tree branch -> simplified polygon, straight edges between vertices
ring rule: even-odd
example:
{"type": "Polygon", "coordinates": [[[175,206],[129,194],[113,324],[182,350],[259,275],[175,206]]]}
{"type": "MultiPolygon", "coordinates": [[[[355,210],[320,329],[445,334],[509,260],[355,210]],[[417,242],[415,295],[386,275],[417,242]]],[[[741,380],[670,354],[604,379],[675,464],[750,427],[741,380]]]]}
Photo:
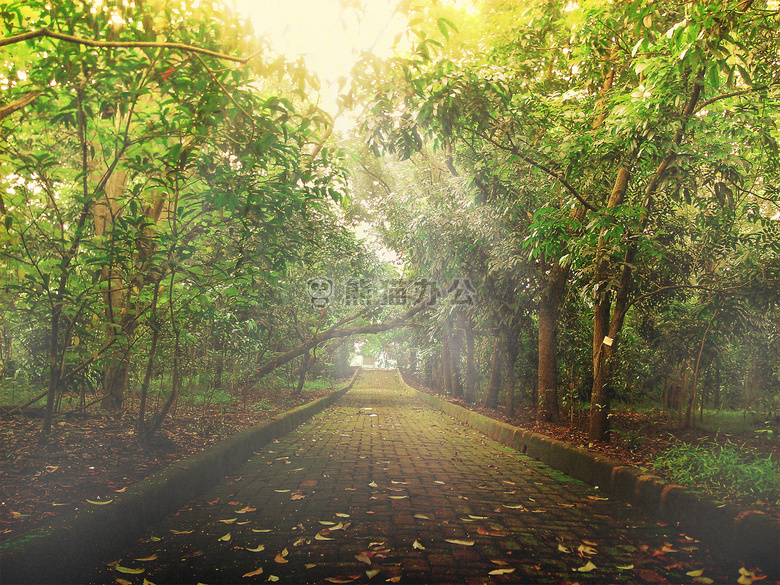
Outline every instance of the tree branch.
{"type": "Polygon", "coordinates": [[[143,41],[101,41],[74,36],[53,31],[47,28],[23,33],[0,39],[0,47],[38,38],[49,38],[61,40],[66,42],[100,48],[157,48],[172,49],[214,57],[218,59],[236,62],[245,64],[257,55],[260,51],[253,53],[246,57],[240,57],[217,52],[195,46],[182,43],[155,42],[143,41]]]}

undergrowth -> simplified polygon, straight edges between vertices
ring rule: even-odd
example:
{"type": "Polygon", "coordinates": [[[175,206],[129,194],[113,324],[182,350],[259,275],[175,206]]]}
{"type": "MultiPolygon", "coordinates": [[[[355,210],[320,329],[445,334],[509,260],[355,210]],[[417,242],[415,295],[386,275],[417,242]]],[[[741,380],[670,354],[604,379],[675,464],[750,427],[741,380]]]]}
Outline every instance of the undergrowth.
{"type": "Polygon", "coordinates": [[[780,504],[780,465],[769,456],[755,457],[728,444],[724,445],[695,446],[683,443],[672,446],[658,455],[653,464],[654,469],[676,483],[696,487],[720,499],[745,503],[765,502],[775,505],[780,504]]]}

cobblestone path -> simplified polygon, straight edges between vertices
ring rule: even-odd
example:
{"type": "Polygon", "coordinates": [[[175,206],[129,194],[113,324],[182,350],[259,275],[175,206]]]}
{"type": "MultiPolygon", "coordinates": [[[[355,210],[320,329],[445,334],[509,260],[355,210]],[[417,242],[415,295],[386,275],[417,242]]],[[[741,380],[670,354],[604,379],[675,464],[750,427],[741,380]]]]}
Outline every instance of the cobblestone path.
{"type": "Polygon", "coordinates": [[[366,370],[347,396],[280,440],[263,448],[244,466],[190,506],[163,520],[149,532],[149,537],[130,547],[116,565],[97,567],[84,581],[90,583],[205,583],[388,583],[736,583],[739,565],[699,548],[696,542],[645,517],[627,505],[601,496],[599,491],[501,445],[431,409],[401,387],[394,371],[366,370]]]}

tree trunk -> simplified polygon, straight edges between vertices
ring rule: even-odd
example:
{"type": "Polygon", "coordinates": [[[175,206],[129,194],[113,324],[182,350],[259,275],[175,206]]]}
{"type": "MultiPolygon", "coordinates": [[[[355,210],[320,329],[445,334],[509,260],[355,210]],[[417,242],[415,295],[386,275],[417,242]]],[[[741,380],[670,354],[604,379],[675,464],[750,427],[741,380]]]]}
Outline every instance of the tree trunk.
{"type": "Polygon", "coordinates": [[[456,398],[463,398],[463,388],[460,375],[460,338],[461,336],[459,331],[455,330],[449,335],[449,343],[451,362],[451,378],[452,396],[456,398]]]}
{"type": "Polygon", "coordinates": [[[307,351],[303,356],[302,363],[300,369],[299,380],[295,392],[295,396],[300,396],[302,392],[305,381],[306,374],[308,370],[309,366],[310,358],[310,352],[307,351]]]}
{"type": "Polygon", "coordinates": [[[465,388],[465,398],[468,403],[473,404],[476,399],[476,381],[475,358],[474,335],[472,321],[470,317],[465,320],[465,328],[466,350],[467,354],[466,361],[465,388]]]}
{"type": "Polygon", "coordinates": [[[500,391],[502,374],[504,351],[504,345],[499,335],[497,335],[493,345],[493,353],[491,359],[490,373],[486,396],[484,403],[484,408],[497,409],[500,391]]]}
{"type": "Polygon", "coordinates": [[[445,395],[450,396],[453,394],[452,381],[452,362],[449,343],[448,340],[449,336],[445,329],[442,332],[442,347],[441,358],[443,383],[445,395]]]}
{"type": "Polygon", "coordinates": [[[545,286],[539,306],[538,317],[538,383],[537,388],[538,394],[536,419],[540,422],[548,422],[557,418],[559,414],[559,408],[557,390],[557,343],[559,308],[563,291],[566,283],[567,271],[557,263],[553,267],[545,286]]]}

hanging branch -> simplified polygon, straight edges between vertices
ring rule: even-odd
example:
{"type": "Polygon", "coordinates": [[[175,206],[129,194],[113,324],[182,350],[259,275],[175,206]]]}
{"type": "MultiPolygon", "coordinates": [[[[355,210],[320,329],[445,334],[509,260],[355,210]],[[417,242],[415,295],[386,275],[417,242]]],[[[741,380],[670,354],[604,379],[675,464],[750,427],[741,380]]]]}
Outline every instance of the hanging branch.
{"type": "Polygon", "coordinates": [[[157,48],[172,49],[209,56],[224,60],[245,64],[261,52],[257,51],[246,57],[241,57],[213,51],[199,47],[182,43],[157,42],[145,41],[102,41],[84,38],[53,31],[47,28],[43,28],[38,30],[24,33],[0,39],[0,47],[38,38],[49,38],[56,39],[71,43],[100,48],[157,48]]]}

